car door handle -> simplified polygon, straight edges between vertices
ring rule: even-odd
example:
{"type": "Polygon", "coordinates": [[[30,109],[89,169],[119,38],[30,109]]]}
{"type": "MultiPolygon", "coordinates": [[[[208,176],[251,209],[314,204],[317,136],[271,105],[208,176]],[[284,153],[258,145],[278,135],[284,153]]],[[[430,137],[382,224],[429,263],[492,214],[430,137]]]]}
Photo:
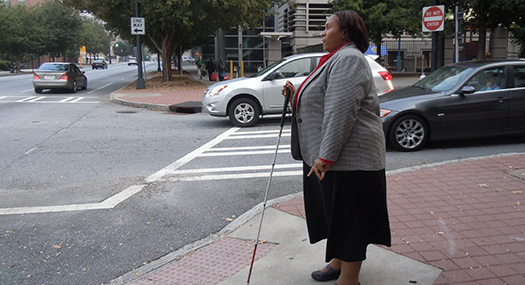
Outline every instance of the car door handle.
{"type": "Polygon", "coordinates": [[[501,103],[505,101],[507,98],[505,97],[498,97],[496,100],[496,101],[501,103]]]}

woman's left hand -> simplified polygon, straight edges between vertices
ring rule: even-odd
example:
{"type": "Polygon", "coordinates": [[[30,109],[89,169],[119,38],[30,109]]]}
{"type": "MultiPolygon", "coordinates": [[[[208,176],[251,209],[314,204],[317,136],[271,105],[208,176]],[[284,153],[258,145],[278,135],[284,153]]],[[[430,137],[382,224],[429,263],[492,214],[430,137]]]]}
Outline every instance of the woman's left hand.
{"type": "Polygon", "coordinates": [[[330,164],[326,163],[319,159],[316,159],[314,163],[307,176],[310,177],[310,176],[314,172],[319,179],[319,180],[323,180],[326,173],[330,168],[330,164]]]}

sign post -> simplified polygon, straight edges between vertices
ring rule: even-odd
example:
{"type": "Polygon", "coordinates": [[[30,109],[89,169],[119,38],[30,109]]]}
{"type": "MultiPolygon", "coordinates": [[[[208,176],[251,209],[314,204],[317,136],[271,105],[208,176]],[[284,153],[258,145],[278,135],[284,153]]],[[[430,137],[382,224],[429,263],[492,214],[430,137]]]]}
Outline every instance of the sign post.
{"type": "Polygon", "coordinates": [[[131,17],[131,34],[136,35],[137,53],[137,59],[138,77],[136,83],[136,89],[145,89],[145,81],[143,76],[142,67],[142,47],[141,42],[140,35],[145,35],[145,27],[144,18],[139,16],[139,7],[138,2],[139,1],[135,0],[135,17],[131,17]]]}
{"type": "MultiPolygon", "coordinates": [[[[431,71],[435,71],[437,69],[438,61],[437,48],[438,50],[438,36],[437,31],[444,31],[444,5],[439,5],[433,6],[424,7],[422,12],[422,32],[432,32],[432,36],[431,71]]],[[[438,1],[434,1],[435,4],[438,1]]]]}

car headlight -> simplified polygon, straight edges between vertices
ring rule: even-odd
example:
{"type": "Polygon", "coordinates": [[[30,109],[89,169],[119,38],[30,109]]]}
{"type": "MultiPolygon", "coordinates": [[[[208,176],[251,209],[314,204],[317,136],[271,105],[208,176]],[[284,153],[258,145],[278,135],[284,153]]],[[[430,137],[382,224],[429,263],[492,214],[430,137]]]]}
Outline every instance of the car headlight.
{"type": "Polygon", "coordinates": [[[208,95],[211,96],[218,96],[221,91],[225,89],[228,85],[221,85],[223,86],[219,86],[215,87],[212,89],[208,91],[208,95]]]}
{"type": "Polygon", "coordinates": [[[380,117],[382,118],[386,116],[393,111],[386,109],[380,109],[380,117]]]}

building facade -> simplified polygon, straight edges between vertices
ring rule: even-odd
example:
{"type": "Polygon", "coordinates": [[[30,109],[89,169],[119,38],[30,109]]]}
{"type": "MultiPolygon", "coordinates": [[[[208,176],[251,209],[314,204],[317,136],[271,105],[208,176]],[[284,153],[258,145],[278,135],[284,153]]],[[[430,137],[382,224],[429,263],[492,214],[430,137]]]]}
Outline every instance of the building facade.
{"type": "MultiPolygon", "coordinates": [[[[248,73],[254,72],[262,66],[266,66],[272,62],[268,59],[270,39],[261,36],[261,33],[270,32],[290,34],[279,38],[281,49],[281,57],[298,53],[318,51],[322,51],[322,40],[320,35],[324,29],[324,24],[331,8],[328,0],[296,0],[291,3],[275,4],[271,11],[274,15],[267,18],[261,29],[240,32],[235,28],[226,33],[219,31],[215,37],[210,41],[210,45],[203,48],[203,57],[205,62],[211,56],[234,61],[234,68],[240,69],[240,62],[244,62],[244,70],[248,73]]],[[[432,45],[431,32],[422,38],[414,38],[410,35],[403,35],[400,39],[386,36],[380,44],[370,43],[371,46],[380,46],[381,54],[381,63],[391,70],[397,70],[399,57],[400,61],[400,71],[421,72],[430,70],[432,45]]],[[[478,35],[468,30],[463,36],[464,42],[459,47],[459,58],[455,60],[454,43],[454,38],[441,38],[439,45],[443,53],[439,54],[438,62],[442,65],[461,60],[470,60],[475,58],[477,53],[478,35]]],[[[495,31],[487,33],[486,52],[487,58],[518,58],[519,47],[513,43],[508,31],[499,27],[495,31]]]]}

